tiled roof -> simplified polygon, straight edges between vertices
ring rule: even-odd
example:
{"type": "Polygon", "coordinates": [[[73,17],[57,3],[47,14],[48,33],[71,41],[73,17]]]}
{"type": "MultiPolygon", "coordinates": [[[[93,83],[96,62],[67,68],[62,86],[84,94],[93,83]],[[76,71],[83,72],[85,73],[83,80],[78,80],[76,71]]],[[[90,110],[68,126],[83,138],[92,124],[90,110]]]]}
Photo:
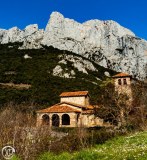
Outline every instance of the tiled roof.
{"type": "Polygon", "coordinates": [[[94,106],[92,105],[87,106],[86,108],[90,109],[94,109],[94,106]]]}
{"type": "Polygon", "coordinates": [[[87,106],[87,107],[72,103],[68,102],[63,102],[59,103],[45,109],[37,111],[39,114],[39,112],[44,113],[46,112],[47,113],[51,112],[50,113],[58,112],[62,113],[63,112],[80,112],[78,109],[78,108],[86,109],[90,109],[91,110],[95,107],[91,105],[87,106]],[[71,105],[77,107],[77,109],[75,109],[74,109],[71,107],[67,105],[71,105]]]}
{"type": "Polygon", "coordinates": [[[69,97],[80,96],[84,96],[88,95],[88,91],[77,91],[75,92],[64,92],[60,94],[60,97],[69,97]]]}
{"type": "Polygon", "coordinates": [[[132,76],[126,73],[120,73],[118,74],[117,74],[111,77],[114,77],[112,78],[123,77],[130,77],[132,76]]]}
{"type": "Polygon", "coordinates": [[[68,106],[65,106],[55,105],[53,106],[42,110],[36,111],[39,113],[63,113],[76,112],[82,112],[76,109],[74,109],[68,106]]]}

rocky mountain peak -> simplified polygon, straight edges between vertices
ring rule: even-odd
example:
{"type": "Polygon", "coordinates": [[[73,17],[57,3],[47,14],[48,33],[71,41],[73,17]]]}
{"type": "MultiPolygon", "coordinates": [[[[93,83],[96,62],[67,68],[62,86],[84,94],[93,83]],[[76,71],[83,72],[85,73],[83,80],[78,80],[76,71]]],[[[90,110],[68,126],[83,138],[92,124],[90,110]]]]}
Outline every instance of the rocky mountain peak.
{"type": "Polygon", "coordinates": [[[38,29],[38,25],[36,24],[32,24],[34,25],[29,25],[23,30],[21,30],[17,27],[10,28],[9,30],[0,29],[0,43],[3,44],[19,42],[21,42],[24,44],[19,48],[22,49],[34,49],[32,48],[36,49],[41,48],[41,45],[40,45],[44,35],[44,30],[42,29],[38,29]]]}
{"type": "Polygon", "coordinates": [[[46,27],[44,36],[42,44],[46,46],[52,46],[61,50],[65,50],[73,52],[79,54],[96,62],[96,63],[108,68],[121,72],[126,72],[136,77],[141,78],[146,78],[146,69],[145,71],[147,60],[145,54],[147,50],[147,41],[146,41],[135,36],[133,32],[123,27],[116,22],[109,20],[108,21],[92,20],[83,23],[79,23],[71,19],[66,18],[61,14],[57,12],[53,12],[48,23],[46,27]]]}
{"type": "Polygon", "coordinates": [[[34,24],[32,25],[28,25],[24,30],[24,31],[27,37],[28,34],[29,35],[33,34],[39,30],[38,28],[38,24],[34,24]]]}
{"type": "Polygon", "coordinates": [[[78,54],[91,60],[102,66],[112,69],[119,72],[126,72],[138,78],[142,79],[146,78],[147,72],[146,70],[147,66],[147,41],[146,41],[135,36],[133,32],[123,27],[119,24],[111,20],[106,21],[96,20],[91,20],[83,23],[79,23],[71,19],[64,17],[61,13],[57,12],[53,12],[50,17],[49,21],[46,27],[45,32],[43,29],[39,29],[37,24],[27,26],[23,31],[18,28],[14,27],[8,30],[0,29],[0,43],[2,44],[18,42],[22,42],[23,44],[19,49],[38,49],[44,46],[51,46],[58,49],[70,51],[74,53],[78,54]]]}

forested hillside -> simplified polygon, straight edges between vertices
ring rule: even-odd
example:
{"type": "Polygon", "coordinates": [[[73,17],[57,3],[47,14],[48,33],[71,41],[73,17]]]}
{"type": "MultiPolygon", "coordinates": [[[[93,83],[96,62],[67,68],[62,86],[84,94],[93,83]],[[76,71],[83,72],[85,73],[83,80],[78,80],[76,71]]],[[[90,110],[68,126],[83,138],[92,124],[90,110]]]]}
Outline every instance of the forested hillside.
{"type": "Polygon", "coordinates": [[[41,106],[46,105],[51,105],[55,103],[59,102],[59,94],[64,91],[89,90],[91,97],[91,103],[97,103],[97,98],[100,93],[100,88],[99,86],[103,80],[112,75],[116,73],[115,72],[100,66],[91,61],[76,54],[66,51],[61,51],[52,47],[40,49],[24,50],[18,49],[19,45],[18,43],[12,44],[0,45],[0,105],[11,102],[16,103],[32,103],[37,104],[41,106]],[[32,86],[27,88],[21,86],[26,84],[32,86]],[[16,84],[20,84],[20,87],[15,87],[16,84]],[[6,84],[15,84],[13,85],[4,85],[6,84]]]}

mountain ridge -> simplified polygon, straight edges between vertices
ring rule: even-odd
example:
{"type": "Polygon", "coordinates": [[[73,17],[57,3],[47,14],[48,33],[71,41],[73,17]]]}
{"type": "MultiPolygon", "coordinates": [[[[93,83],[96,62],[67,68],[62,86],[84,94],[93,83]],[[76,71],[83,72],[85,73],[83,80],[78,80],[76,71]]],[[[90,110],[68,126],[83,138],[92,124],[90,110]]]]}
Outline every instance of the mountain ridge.
{"type": "Polygon", "coordinates": [[[123,27],[116,22],[111,20],[106,21],[94,20],[87,21],[81,24],[77,22],[72,19],[66,18],[59,12],[53,12],[50,17],[49,21],[46,27],[45,32],[43,29],[39,29],[37,24],[28,26],[23,30],[17,29],[19,28],[14,27],[8,30],[0,30],[0,43],[3,44],[19,42],[23,42],[19,49],[38,49],[43,48],[46,46],[50,47],[51,46],[58,49],[62,50],[66,50],[83,56],[104,67],[109,68],[118,72],[126,72],[132,75],[137,78],[141,79],[145,79],[147,75],[147,70],[146,72],[147,64],[147,41],[146,41],[135,36],[133,32],[123,27]]]}

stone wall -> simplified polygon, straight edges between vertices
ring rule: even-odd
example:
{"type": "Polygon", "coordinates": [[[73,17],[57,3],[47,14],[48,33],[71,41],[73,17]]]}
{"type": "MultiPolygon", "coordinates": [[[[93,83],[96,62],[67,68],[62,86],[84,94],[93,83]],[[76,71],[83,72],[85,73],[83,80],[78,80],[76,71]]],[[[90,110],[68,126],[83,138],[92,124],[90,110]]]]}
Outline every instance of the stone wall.
{"type": "Polygon", "coordinates": [[[125,94],[129,97],[129,101],[132,101],[132,95],[131,82],[131,78],[129,77],[123,77],[119,78],[115,78],[114,81],[115,87],[115,91],[117,91],[120,95],[120,93],[125,94]],[[124,84],[124,79],[126,82],[126,84],[124,84]],[[119,84],[119,80],[121,83],[122,84],[119,84]]]}
{"type": "Polygon", "coordinates": [[[88,97],[83,96],[79,96],[77,97],[61,97],[61,100],[59,101],[64,102],[68,102],[78,104],[84,106],[89,105],[89,97],[87,96],[88,97]]]}
{"type": "Polygon", "coordinates": [[[96,118],[94,114],[84,114],[80,116],[80,121],[78,121],[78,126],[81,127],[79,126],[87,127],[102,126],[103,126],[103,120],[97,117],[96,118]]]}

